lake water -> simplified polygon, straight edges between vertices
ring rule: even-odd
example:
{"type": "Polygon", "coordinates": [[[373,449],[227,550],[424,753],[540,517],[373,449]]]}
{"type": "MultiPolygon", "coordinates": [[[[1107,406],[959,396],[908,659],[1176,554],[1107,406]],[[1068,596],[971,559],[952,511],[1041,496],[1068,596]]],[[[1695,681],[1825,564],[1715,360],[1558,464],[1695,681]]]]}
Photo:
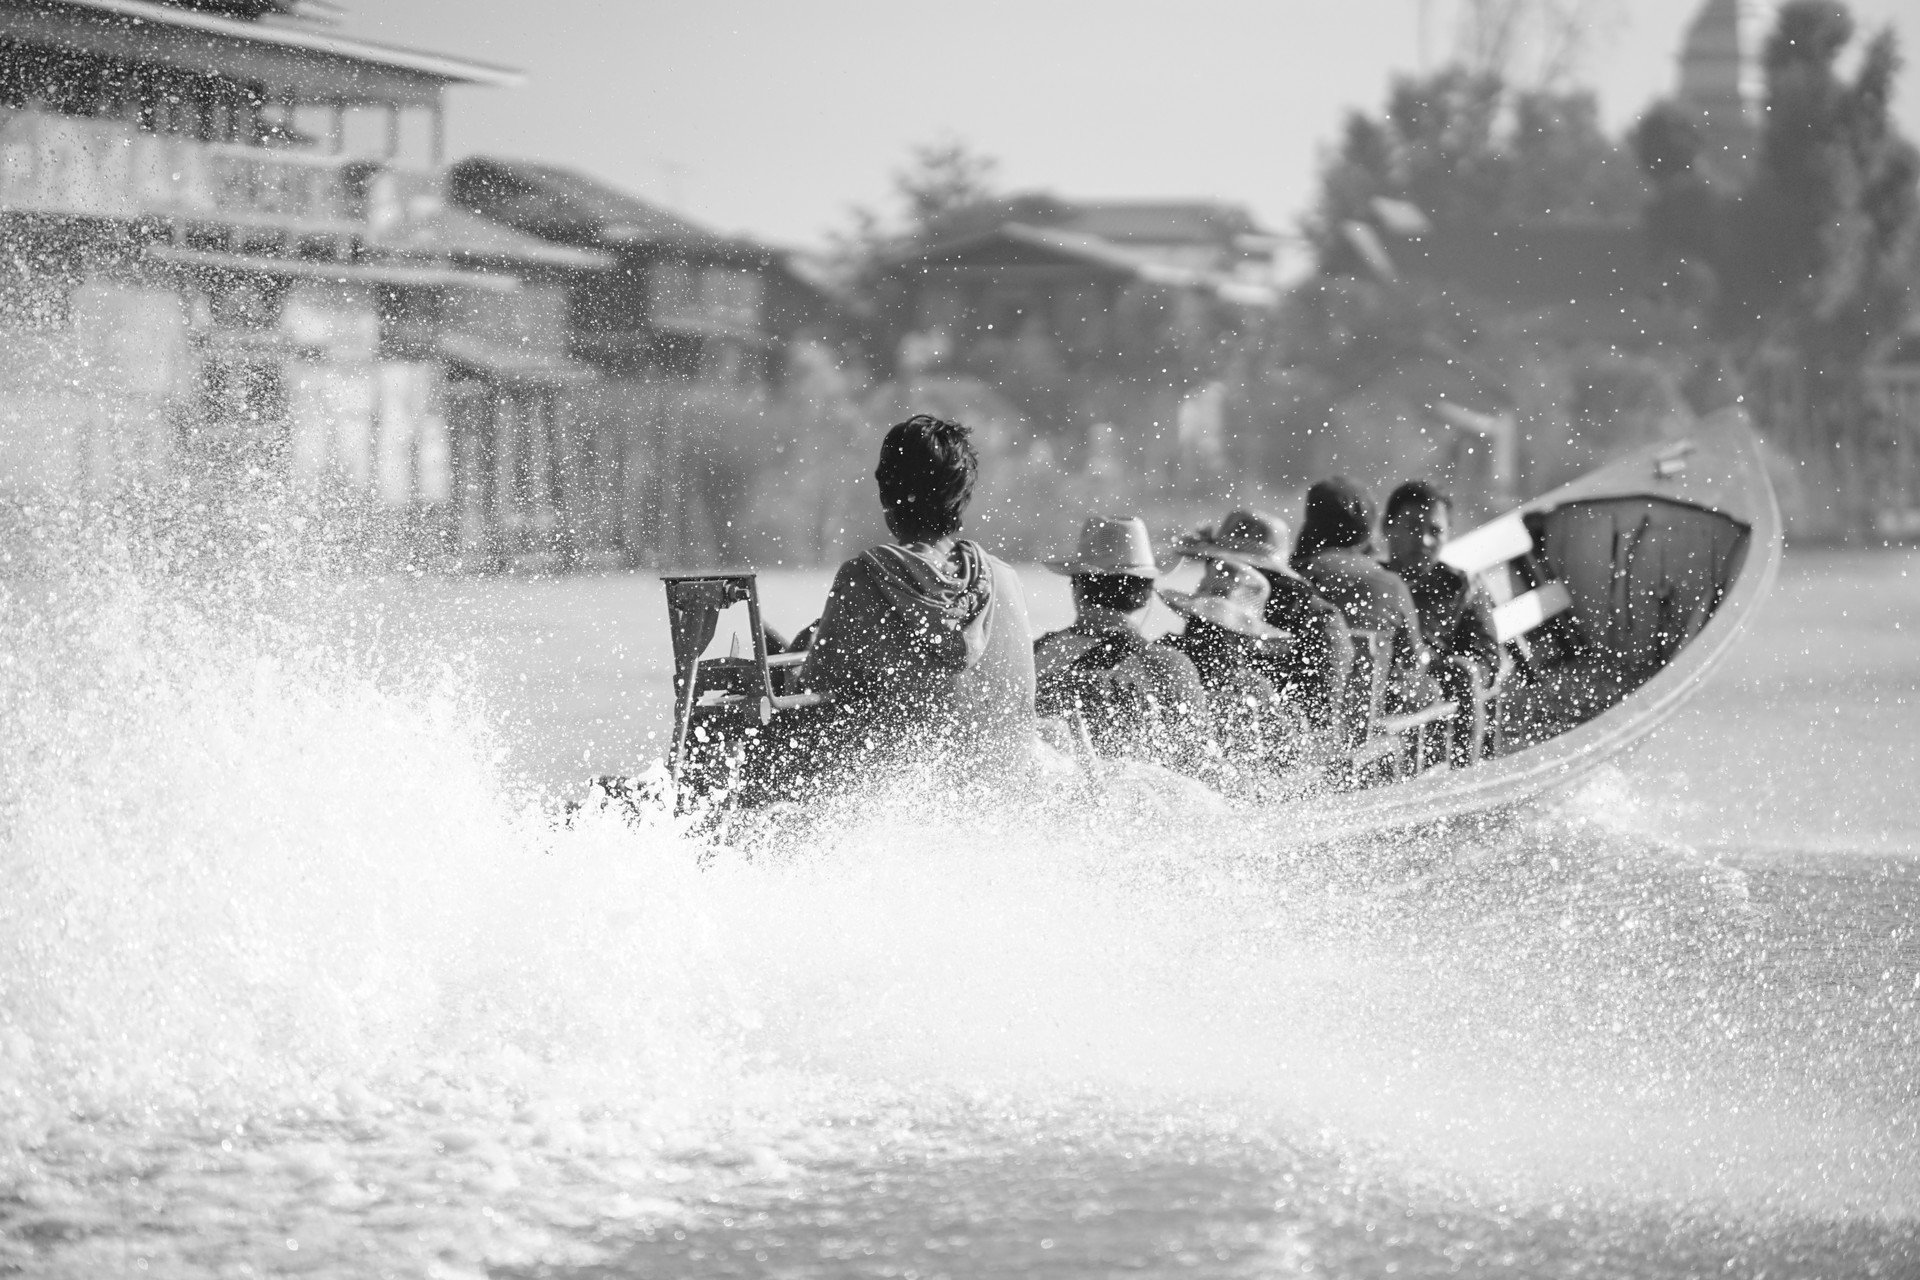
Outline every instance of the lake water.
{"type": "MultiPolygon", "coordinates": [[[[289,567],[266,536],[184,556],[100,541],[17,552],[0,602],[0,1275],[1246,1276],[1896,1276],[1920,1274],[1920,555],[1793,552],[1756,635],[1654,741],[1574,794],[1466,835],[1297,849],[1272,817],[1174,805],[948,804],[936,780],[898,779],[859,811],[822,813],[803,835],[715,844],[662,815],[632,827],[604,814],[556,827],[551,802],[586,775],[643,765],[665,734],[665,637],[658,584],[644,576],[477,582],[336,578],[289,567]]],[[[772,619],[795,627],[817,608],[823,574],[771,579],[772,619]]],[[[1025,574],[1040,623],[1064,620],[1059,581],[1025,574]]]]}

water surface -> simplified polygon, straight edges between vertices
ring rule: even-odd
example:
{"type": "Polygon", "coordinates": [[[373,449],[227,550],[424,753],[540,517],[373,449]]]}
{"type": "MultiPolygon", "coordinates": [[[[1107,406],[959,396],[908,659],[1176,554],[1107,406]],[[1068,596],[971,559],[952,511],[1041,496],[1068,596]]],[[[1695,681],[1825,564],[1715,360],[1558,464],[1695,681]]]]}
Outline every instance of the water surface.
{"type": "MultiPolygon", "coordinates": [[[[1920,824],[1910,797],[1920,764],[1920,556],[1793,553],[1762,623],[1712,685],[1637,755],[1574,794],[1495,824],[1303,850],[1275,817],[1125,794],[1076,808],[1045,791],[988,804],[938,778],[888,779],[879,796],[782,835],[704,836],[663,814],[633,827],[608,814],[556,828],[549,801],[580,777],[645,761],[665,731],[665,640],[657,582],[635,577],[479,582],[331,580],[240,557],[223,573],[187,572],[135,549],[63,571],[51,557],[0,594],[0,859],[0,1273],[212,1275],[1080,1276],[1111,1275],[1903,1275],[1919,1271],[1920,824]]],[[[817,573],[769,580],[770,616],[788,628],[808,620],[825,582],[817,573]]],[[[1064,620],[1058,581],[1027,574],[1038,621],[1064,620]]]]}

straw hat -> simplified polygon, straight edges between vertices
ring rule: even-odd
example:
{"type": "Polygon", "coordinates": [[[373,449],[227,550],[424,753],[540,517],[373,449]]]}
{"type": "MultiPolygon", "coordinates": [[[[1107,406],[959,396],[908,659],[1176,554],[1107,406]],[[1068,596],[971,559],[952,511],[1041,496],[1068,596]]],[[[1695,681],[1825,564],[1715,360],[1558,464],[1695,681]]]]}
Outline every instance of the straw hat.
{"type": "Polygon", "coordinates": [[[1262,642],[1277,643],[1291,638],[1291,633],[1264,622],[1264,613],[1271,587],[1262,575],[1249,566],[1231,561],[1217,561],[1210,565],[1197,591],[1192,593],[1162,592],[1162,598],[1176,612],[1262,642]]]}
{"type": "Polygon", "coordinates": [[[1287,571],[1287,525],[1280,517],[1246,510],[1233,510],[1217,525],[1203,528],[1181,542],[1178,549],[1182,556],[1250,566],[1254,568],[1279,572],[1287,571]]]}
{"type": "Polygon", "coordinates": [[[1140,518],[1094,517],[1086,521],[1081,532],[1077,550],[1073,558],[1044,561],[1047,568],[1063,575],[1094,574],[1121,575],[1152,579],[1160,576],[1145,523],[1140,518]]]}

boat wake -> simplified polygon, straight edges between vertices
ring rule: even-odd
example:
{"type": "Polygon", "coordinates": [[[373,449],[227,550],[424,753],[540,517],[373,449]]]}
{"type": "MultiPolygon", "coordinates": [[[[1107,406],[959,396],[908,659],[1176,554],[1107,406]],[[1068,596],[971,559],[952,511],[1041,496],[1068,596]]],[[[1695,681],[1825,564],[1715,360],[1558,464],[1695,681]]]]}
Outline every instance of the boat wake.
{"type": "Polygon", "coordinates": [[[1631,775],[1610,773],[1559,807],[1388,839],[1295,844],[1281,821],[1122,781],[1093,797],[1045,788],[996,806],[918,778],[760,830],[722,829],[656,809],[582,811],[569,826],[499,776],[501,730],[456,661],[383,649],[365,599],[261,546],[251,559],[94,532],[16,552],[0,596],[0,877],[0,1265],[76,1274],[154,1257],[187,1271],[224,1257],[284,1266],[288,1250],[317,1251],[342,1273],[398,1255],[422,1271],[594,1261],[639,1231],[694,1218],[715,1199],[799,1193],[829,1170],[905,1152],[952,1159],[1052,1130],[1126,1144],[1200,1133],[1320,1155],[1342,1174],[1486,1202],[1717,1204],[1737,1212],[1910,1217],[1917,1206],[1911,1054],[1887,1039],[1913,1020],[1912,992],[1896,984],[1838,996],[1770,960],[1771,924],[1742,871],[1607,822],[1633,795],[1631,775]]]}

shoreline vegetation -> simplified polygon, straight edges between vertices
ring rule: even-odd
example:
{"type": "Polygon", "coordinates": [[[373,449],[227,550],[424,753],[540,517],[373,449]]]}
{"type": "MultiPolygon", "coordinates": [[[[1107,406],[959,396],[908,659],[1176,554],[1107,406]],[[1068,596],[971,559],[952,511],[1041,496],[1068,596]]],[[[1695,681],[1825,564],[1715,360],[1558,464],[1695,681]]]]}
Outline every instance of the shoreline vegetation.
{"type": "MultiPolygon", "coordinates": [[[[92,234],[11,232],[20,278],[0,285],[0,330],[17,358],[0,371],[3,499],[25,506],[136,511],[177,489],[204,503],[260,489],[281,513],[369,539],[369,556],[463,572],[828,565],[884,538],[870,501],[872,449],[887,425],[923,411],[968,424],[983,458],[974,532],[1008,559],[1040,559],[1066,545],[1086,515],[1137,514],[1166,539],[1236,506],[1294,517],[1309,482],[1342,474],[1378,494],[1419,478],[1449,492],[1466,527],[1731,404],[1744,407],[1767,441],[1790,540],[1860,546],[1920,538],[1920,156],[1888,113],[1901,68],[1891,31],[1862,32],[1836,0],[1788,0],[1754,65],[1762,91],[1718,116],[1682,91],[1618,137],[1606,132],[1596,98],[1564,73],[1541,79],[1469,32],[1437,71],[1394,78],[1379,109],[1352,111],[1322,159],[1318,199],[1298,227],[1278,234],[1219,200],[1091,202],[996,185],[996,162],[955,139],[916,148],[895,178],[892,211],[859,210],[825,256],[810,260],[680,223],[615,252],[606,220],[653,207],[552,167],[469,159],[451,167],[448,197],[525,255],[524,279],[477,270],[458,277],[474,297],[441,305],[426,288],[153,275],[92,234]],[[580,221],[549,242],[535,233],[562,212],[580,221]],[[1144,217],[1162,239],[1127,239],[1144,217]]],[[[16,123],[48,139],[134,124],[27,110],[16,123]]]]}

